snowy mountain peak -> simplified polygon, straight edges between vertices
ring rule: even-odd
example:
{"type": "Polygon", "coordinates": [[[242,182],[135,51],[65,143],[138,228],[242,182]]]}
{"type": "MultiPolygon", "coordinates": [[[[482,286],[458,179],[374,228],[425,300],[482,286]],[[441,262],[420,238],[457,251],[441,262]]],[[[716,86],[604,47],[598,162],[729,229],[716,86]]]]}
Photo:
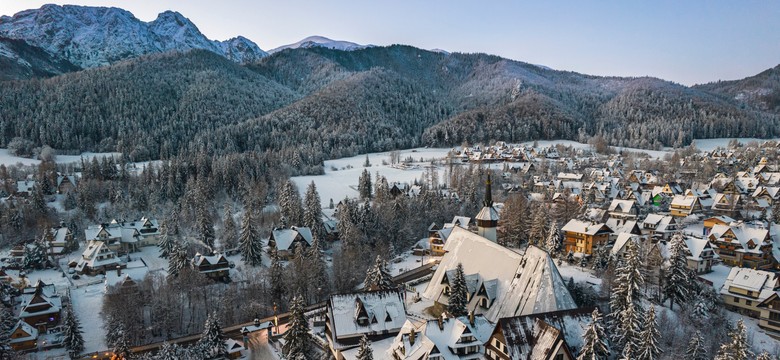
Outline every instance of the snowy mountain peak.
{"type": "Polygon", "coordinates": [[[272,54],[287,49],[321,47],[338,50],[349,51],[363,49],[369,47],[373,47],[373,45],[362,45],[347,41],[335,40],[322,36],[318,36],[310,36],[292,44],[284,45],[267,52],[272,54]]]}
{"type": "Polygon", "coordinates": [[[254,43],[242,36],[223,42],[209,40],[199,30],[195,24],[183,15],[174,11],[161,12],[156,19],[148,23],[141,21],[128,11],[117,8],[46,4],[39,9],[21,11],[12,17],[4,16],[0,22],[0,35],[12,39],[23,40],[32,45],[42,48],[54,57],[62,58],[80,67],[85,68],[106,65],[114,62],[147,54],[176,50],[184,51],[194,49],[208,50],[240,63],[255,61],[267,54],[254,43]]]}

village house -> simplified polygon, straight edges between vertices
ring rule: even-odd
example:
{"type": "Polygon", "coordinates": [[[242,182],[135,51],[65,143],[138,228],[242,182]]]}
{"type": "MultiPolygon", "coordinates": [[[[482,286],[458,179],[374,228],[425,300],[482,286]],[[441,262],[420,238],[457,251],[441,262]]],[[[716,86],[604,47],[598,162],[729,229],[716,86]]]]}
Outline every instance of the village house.
{"type": "Polygon", "coordinates": [[[745,315],[756,318],[760,318],[761,310],[757,307],[780,289],[780,279],[776,274],[765,271],[733,267],[720,291],[721,296],[727,309],[738,312],[745,315]]]}
{"type": "Polygon", "coordinates": [[[10,338],[8,343],[13,350],[19,352],[37,349],[37,341],[39,334],[38,330],[34,327],[23,321],[19,321],[11,331],[10,338]]]}
{"type": "Polygon", "coordinates": [[[708,240],[714,245],[714,249],[723,262],[731,266],[736,266],[757,269],[771,269],[774,265],[774,259],[772,255],[773,247],[773,242],[770,237],[769,230],[742,222],[737,222],[729,225],[715,225],[708,236],[708,240]]]}
{"type": "Polygon", "coordinates": [[[115,251],[111,250],[104,241],[94,241],[89,242],[81,257],[75,267],[75,271],[79,274],[85,274],[89,275],[104,274],[108,271],[116,269],[117,267],[124,268],[128,265],[118,257],[115,251]]]}
{"type": "Polygon", "coordinates": [[[529,246],[524,254],[520,254],[459,227],[454,227],[445,246],[445,253],[424,292],[423,297],[441,305],[448,305],[452,279],[457,265],[462,263],[467,285],[467,310],[477,315],[484,315],[489,321],[494,322],[501,318],[534,313],[576,308],[576,306],[563,281],[554,263],[548,253],[534,246],[529,246]]]}
{"type": "Polygon", "coordinates": [[[711,209],[714,214],[719,215],[730,217],[739,217],[739,211],[742,210],[742,206],[741,202],[742,200],[741,195],[737,194],[729,194],[719,193],[715,195],[711,209]]]}
{"type": "Polygon", "coordinates": [[[647,235],[653,238],[664,240],[670,239],[672,234],[678,231],[678,226],[676,218],[669,215],[655,214],[648,214],[646,218],[642,222],[640,227],[643,235],[647,235]]]}
{"type": "Polygon", "coordinates": [[[58,227],[50,228],[48,236],[44,236],[44,240],[48,242],[48,247],[47,251],[49,255],[53,257],[62,255],[67,247],[67,244],[74,241],[74,235],[72,231],[67,227],[63,224],[58,227]]]}
{"type": "Polygon", "coordinates": [[[681,217],[686,217],[701,212],[702,208],[700,203],[698,197],[694,196],[677,195],[672,198],[670,205],[670,212],[672,216],[681,217]]]}
{"type": "Polygon", "coordinates": [[[230,277],[229,272],[230,268],[230,264],[223,254],[218,254],[210,256],[205,256],[197,252],[191,262],[193,269],[205,275],[212,280],[229,281],[230,277]]]}
{"type": "Polygon", "coordinates": [[[775,292],[759,304],[757,307],[759,311],[759,326],[764,329],[769,330],[768,334],[773,337],[780,340],[780,291],[775,291],[775,292]]]}
{"type": "Polygon", "coordinates": [[[74,175],[58,174],[57,179],[57,193],[64,194],[72,190],[76,187],[78,178],[74,175]]]}
{"type": "Polygon", "coordinates": [[[430,252],[431,256],[443,256],[445,252],[444,249],[444,245],[451,232],[454,227],[460,227],[464,229],[469,229],[469,225],[471,221],[470,217],[455,216],[451,222],[443,225],[441,229],[438,228],[434,222],[428,229],[430,252]]]}
{"type": "Polygon", "coordinates": [[[701,239],[693,237],[685,237],[687,267],[697,273],[695,274],[702,274],[711,272],[713,261],[719,257],[714,251],[710,243],[707,239],[701,239]]]}
{"type": "Polygon", "coordinates": [[[616,199],[611,202],[608,211],[611,218],[620,219],[636,219],[639,212],[636,202],[632,200],[624,200],[616,199]]]}
{"type": "Polygon", "coordinates": [[[489,339],[486,351],[486,358],[493,360],[534,360],[538,359],[559,360],[574,360],[584,345],[584,331],[592,321],[592,315],[593,308],[579,308],[568,310],[534,314],[500,319],[489,339]]]}
{"type": "Polygon", "coordinates": [[[89,242],[94,241],[104,242],[108,248],[120,254],[123,254],[137,251],[139,247],[146,246],[157,245],[157,241],[160,234],[158,224],[156,220],[149,219],[144,217],[137,221],[127,222],[122,222],[114,220],[107,224],[92,225],[85,229],[85,241],[89,242]]]}
{"type": "Polygon", "coordinates": [[[395,339],[389,351],[389,356],[395,360],[407,360],[430,359],[452,360],[471,359],[481,358],[485,353],[485,345],[494,329],[494,325],[489,322],[482,316],[471,315],[454,318],[444,318],[440,317],[420,324],[411,321],[407,321],[395,339]]]}
{"type": "Polygon", "coordinates": [[[16,185],[15,196],[25,198],[30,197],[34,190],[36,185],[36,181],[27,179],[28,180],[17,181],[16,185]]]}
{"type": "Polygon", "coordinates": [[[313,238],[311,230],[307,227],[300,227],[292,226],[288,229],[278,228],[273,230],[268,241],[268,247],[275,247],[280,258],[287,261],[293,257],[299,243],[304,250],[313,244],[313,238]]]}
{"type": "Polygon", "coordinates": [[[565,252],[570,252],[579,253],[587,255],[591,255],[595,249],[607,243],[610,235],[613,231],[604,223],[593,223],[576,219],[572,219],[561,229],[564,233],[564,239],[563,243],[565,252]]]}
{"type": "Polygon", "coordinates": [[[703,224],[703,235],[709,235],[715,225],[728,225],[732,223],[736,222],[736,220],[730,217],[722,215],[718,215],[720,216],[715,216],[704,219],[703,224]]]}
{"type": "Polygon", "coordinates": [[[394,337],[398,334],[407,319],[405,305],[401,291],[397,290],[380,290],[374,291],[331,295],[327,303],[325,332],[329,348],[336,360],[346,359],[342,352],[358,347],[360,340],[364,334],[372,341],[376,341],[394,337]]]}
{"type": "Polygon", "coordinates": [[[62,306],[62,301],[60,297],[56,292],[54,285],[50,284],[46,284],[38,280],[34,286],[24,289],[20,297],[21,303],[21,308],[19,316],[20,320],[34,327],[40,331],[44,331],[49,328],[58,325],[60,321],[62,306]]]}

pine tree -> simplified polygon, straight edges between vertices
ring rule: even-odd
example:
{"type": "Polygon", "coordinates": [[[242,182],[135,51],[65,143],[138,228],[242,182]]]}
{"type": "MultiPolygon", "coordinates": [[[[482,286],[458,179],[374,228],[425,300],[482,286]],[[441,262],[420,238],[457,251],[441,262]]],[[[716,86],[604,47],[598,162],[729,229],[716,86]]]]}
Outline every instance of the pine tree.
{"type": "Polygon", "coordinates": [[[158,360],[177,360],[182,359],[181,354],[182,350],[179,346],[175,344],[171,344],[167,342],[164,342],[160,350],[153,359],[158,360]]]}
{"type": "Polygon", "coordinates": [[[253,224],[252,213],[252,209],[245,207],[239,241],[239,247],[243,261],[247,264],[254,266],[260,265],[262,261],[262,244],[259,236],[253,224]]]}
{"type": "Polygon", "coordinates": [[[226,338],[219,323],[219,320],[216,312],[212,312],[207,318],[201,338],[196,346],[203,352],[207,359],[227,359],[228,356],[226,344],[226,338]]]}
{"type": "Polygon", "coordinates": [[[189,260],[186,251],[180,244],[176,243],[173,246],[170,256],[168,271],[168,275],[174,277],[178,277],[179,273],[188,265],[189,260]]]}
{"type": "Polygon", "coordinates": [[[234,249],[238,247],[238,232],[236,223],[233,217],[233,213],[229,204],[225,204],[225,212],[223,218],[223,223],[222,232],[221,243],[224,249],[234,249]]]}
{"type": "Polygon", "coordinates": [[[599,272],[606,270],[609,266],[610,254],[609,248],[604,243],[596,249],[596,253],[592,263],[592,269],[599,272]]]}
{"type": "Polygon", "coordinates": [[[639,341],[636,356],[637,360],[653,360],[657,359],[661,352],[661,349],[657,346],[660,338],[660,333],[657,328],[654,306],[651,306],[646,313],[643,329],[639,334],[639,341]]]}
{"type": "Polygon", "coordinates": [[[64,333],[64,344],[71,358],[76,358],[84,349],[84,340],[82,334],[82,329],[75,315],[72,311],[67,311],[66,313],[64,333]]]}
{"type": "Polygon", "coordinates": [[[612,292],[610,298],[610,307],[612,312],[610,315],[612,332],[615,337],[615,344],[618,346],[624,346],[628,343],[632,343],[636,344],[639,328],[641,308],[639,302],[640,290],[644,280],[640,270],[642,266],[639,256],[637,246],[633,241],[626,242],[624,257],[620,265],[616,270],[617,275],[614,281],[612,292]]]}
{"type": "Polygon", "coordinates": [[[552,257],[555,257],[560,247],[561,242],[560,241],[560,235],[557,223],[554,219],[550,226],[545,243],[545,247],[552,257]]]}
{"type": "Polygon", "coordinates": [[[511,194],[505,202],[505,206],[499,221],[499,229],[503,230],[499,239],[504,239],[504,243],[516,246],[520,246],[522,242],[527,241],[528,219],[527,221],[528,202],[524,195],[520,194],[511,194]]]}
{"type": "Polygon", "coordinates": [[[359,345],[358,353],[355,360],[373,360],[373,351],[371,347],[371,344],[368,339],[365,333],[361,338],[359,345]]]}
{"type": "Polygon", "coordinates": [[[702,335],[700,331],[696,331],[696,333],[691,339],[688,344],[686,352],[685,360],[709,360],[702,335]]]}
{"type": "Polygon", "coordinates": [[[605,360],[609,355],[609,349],[606,340],[606,336],[602,321],[602,316],[596,307],[592,313],[592,322],[587,327],[583,336],[584,340],[584,344],[577,359],[578,360],[605,360]]]}
{"type": "Polygon", "coordinates": [[[467,315],[467,306],[468,302],[467,298],[468,294],[464,271],[462,264],[458,263],[453,277],[450,281],[451,285],[450,293],[448,303],[448,312],[454,317],[458,317],[467,315]]]}
{"type": "Polygon", "coordinates": [[[316,286],[315,293],[315,301],[320,302],[323,296],[330,294],[330,280],[328,277],[328,268],[322,256],[320,246],[320,241],[316,238],[312,241],[312,245],[308,248],[306,257],[309,264],[309,268],[311,272],[312,282],[316,286]]]}
{"type": "Polygon", "coordinates": [[[619,359],[622,360],[635,360],[634,354],[634,350],[631,343],[629,342],[624,346],[623,350],[619,359]]]}
{"type": "Polygon", "coordinates": [[[198,239],[213,252],[215,248],[214,247],[215,236],[213,219],[210,213],[206,207],[205,201],[196,204],[196,211],[198,235],[198,239]]]}
{"type": "Polygon", "coordinates": [[[175,237],[178,235],[178,224],[176,211],[174,209],[163,222],[160,227],[161,237],[158,243],[160,250],[160,258],[169,258],[173,250],[174,242],[175,237]]]}
{"type": "Polygon", "coordinates": [[[310,353],[311,336],[308,323],[304,315],[305,307],[303,299],[299,296],[294,296],[290,305],[290,315],[287,332],[285,332],[284,337],[285,342],[282,348],[283,355],[288,359],[305,359],[310,353]]]}
{"type": "Polygon", "coordinates": [[[22,265],[25,269],[38,269],[42,268],[48,257],[47,254],[46,245],[43,241],[37,240],[32,243],[25,245],[25,249],[24,254],[22,265]]]}
{"type": "Polygon", "coordinates": [[[389,272],[386,261],[384,261],[380,255],[377,255],[374,265],[368,270],[364,283],[364,288],[368,290],[378,290],[395,289],[395,286],[392,280],[392,277],[389,272]]]}
{"type": "Polygon", "coordinates": [[[323,239],[325,235],[325,231],[322,219],[321,199],[317,191],[315,183],[313,181],[308,185],[305,197],[303,219],[303,225],[309,228],[316,239],[323,239]]]}
{"type": "Polygon", "coordinates": [[[742,319],[739,319],[736,324],[736,327],[728,333],[728,343],[722,344],[714,360],[747,360],[754,354],[750,350],[747,341],[747,333],[742,319]]]}
{"type": "Polygon", "coordinates": [[[111,348],[113,353],[112,360],[126,359],[130,353],[130,349],[126,327],[123,322],[117,320],[115,326],[109,327],[108,331],[106,335],[107,339],[107,343],[111,348]]]}
{"type": "Polygon", "coordinates": [[[299,193],[294,183],[290,179],[282,184],[282,188],[279,195],[279,204],[282,217],[286,219],[288,226],[301,226],[303,219],[303,209],[299,193]]]}
{"type": "Polygon", "coordinates": [[[765,350],[756,357],[756,360],[773,360],[773,357],[765,350]]]}
{"type": "Polygon", "coordinates": [[[544,240],[547,233],[547,213],[543,205],[540,205],[535,208],[533,219],[529,232],[529,243],[534,245],[541,246],[544,240]]]}
{"type": "Polygon", "coordinates": [[[675,302],[682,304],[687,301],[689,292],[689,280],[690,278],[687,266],[687,260],[685,252],[685,246],[683,237],[679,232],[671,238],[670,259],[670,265],[666,272],[667,273],[666,280],[663,285],[663,291],[665,295],[670,301],[670,309],[672,309],[675,302]]]}

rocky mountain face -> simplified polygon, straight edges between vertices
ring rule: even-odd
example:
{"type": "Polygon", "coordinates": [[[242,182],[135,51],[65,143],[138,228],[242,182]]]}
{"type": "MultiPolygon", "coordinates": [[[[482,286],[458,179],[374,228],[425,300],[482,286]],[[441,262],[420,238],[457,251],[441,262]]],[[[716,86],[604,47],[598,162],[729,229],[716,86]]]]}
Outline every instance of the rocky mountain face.
{"type": "Polygon", "coordinates": [[[24,41],[0,37],[0,81],[5,80],[15,80],[26,79],[34,77],[46,77],[78,70],[79,68],[65,60],[60,59],[53,57],[43,49],[30,45],[24,41]]]}
{"type": "Polygon", "coordinates": [[[295,43],[281,46],[268,51],[269,55],[286,49],[321,47],[331,49],[347,51],[357,50],[373,46],[374,45],[362,45],[347,41],[339,40],[334,40],[321,36],[310,36],[295,43]]]}
{"type": "Polygon", "coordinates": [[[0,17],[0,36],[25,41],[29,44],[44,49],[50,56],[64,60],[83,68],[102,66],[138,56],[175,50],[181,51],[200,49],[211,51],[239,63],[254,62],[267,55],[254,43],[243,37],[239,37],[221,42],[207,39],[190,20],[177,12],[167,11],[159,15],[154,21],[147,23],[139,20],[130,12],[117,8],[74,6],[45,5],[39,9],[28,10],[20,12],[11,17],[7,16],[0,17]]]}

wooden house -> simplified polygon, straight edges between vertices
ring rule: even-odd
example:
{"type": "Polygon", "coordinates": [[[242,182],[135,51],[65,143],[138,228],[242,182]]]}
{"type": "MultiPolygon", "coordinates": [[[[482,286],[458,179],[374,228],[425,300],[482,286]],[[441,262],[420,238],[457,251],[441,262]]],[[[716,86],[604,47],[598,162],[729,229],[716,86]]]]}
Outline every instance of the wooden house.
{"type": "Polygon", "coordinates": [[[59,324],[62,310],[62,300],[55,290],[54,285],[50,284],[46,284],[38,280],[34,286],[23,290],[21,297],[21,310],[19,316],[20,320],[42,331],[59,324]]]}
{"type": "Polygon", "coordinates": [[[313,242],[313,238],[311,230],[307,227],[300,227],[292,226],[288,229],[277,228],[273,230],[268,241],[269,247],[275,247],[280,258],[287,261],[293,257],[297,246],[300,245],[304,249],[308,248],[313,242]]]}
{"type": "Polygon", "coordinates": [[[760,303],[757,307],[759,314],[759,327],[765,329],[769,335],[777,339],[780,339],[780,291],[775,291],[774,293],[760,303]]]}
{"type": "Polygon", "coordinates": [[[472,314],[455,318],[440,318],[426,321],[420,324],[408,320],[394,340],[389,352],[390,358],[397,360],[439,359],[461,360],[482,358],[485,354],[485,346],[495,326],[482,316],[476,316],[472,314]]]}
{"type": "Polygon", "coordinates": [[[769,231],[760,227],[750,225],[740,222],[729,225],[715,225],[708,236],[708,239],[712,244],[715,251],[724,263],[728,265],[756,269],[771,269],[774,265],[774,257],[772,256],[773,242],[769,235],[769,231]]]}
{"type": "Polygon", "coordinates": [[[670,205],[670,212],[672,216],[681,217],[686,217],[693,214],[702,212],[702,208],[697,196],[691,196],[677,195],[672,198],[670,205]]]}
{"type": "Polygon", "coordinates": [[[23,321],[19,321],[13,329],[11,330],[9,342],[10,347],[15,351],[20,352],[33,350],[37,350],[37,342],[39,334],[38,330],[34,327],[23,321]]]}
{"type": "Polygon", "coordinates": [[[575,219],[571,219],[562,229],[564,235],[564,239],[563,243],[565,252],[581,253],[587,255],[593,254],[594,249],[608,242],[609,236],[613,231],[604,223],[594,223],[575,219]]]}
{"type": "Polygon", "coordinates": [[[230,277],[229,272],[230,268],[230,264],[223,254],[218,254],[210,256],[205,256],[197,252],[191,262],[193,268],[202,274],[213,280],[229,281],[230,277]]]}
{"type": "Polygon", "coordinates": [[[725,307],[730,310],[755,318],[759,318],[761,314],[761,308],[758,306],[766,301],[780,289],[780,279],[776,274],[765,271],[734,267],[731,270],[724,284],[720,290],[720,294],[723,299],[725,307]]]}

